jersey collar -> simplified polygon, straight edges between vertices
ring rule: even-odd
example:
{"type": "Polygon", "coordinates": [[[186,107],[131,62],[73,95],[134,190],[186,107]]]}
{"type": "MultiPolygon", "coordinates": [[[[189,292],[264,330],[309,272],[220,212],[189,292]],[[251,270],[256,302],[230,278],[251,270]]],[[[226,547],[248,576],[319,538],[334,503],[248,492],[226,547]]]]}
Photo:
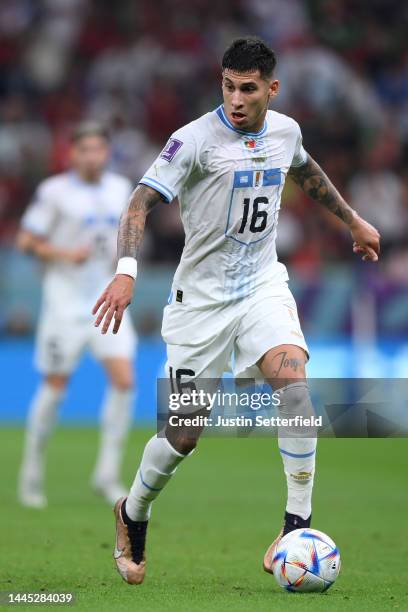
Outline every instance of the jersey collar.
{"type": "Polygon", "coordinates": [[[260,131],[252,133],[237,129],[232,124],[228,119],[225,112],[223,104],[221,105],[215,110],[218,116],[224,125],[228,128],[241,135],[244,135],[250,137],[257,137],[262,136],[266,132],[267,128],[267,124],[266,119],[263,127],[260,131]]]}

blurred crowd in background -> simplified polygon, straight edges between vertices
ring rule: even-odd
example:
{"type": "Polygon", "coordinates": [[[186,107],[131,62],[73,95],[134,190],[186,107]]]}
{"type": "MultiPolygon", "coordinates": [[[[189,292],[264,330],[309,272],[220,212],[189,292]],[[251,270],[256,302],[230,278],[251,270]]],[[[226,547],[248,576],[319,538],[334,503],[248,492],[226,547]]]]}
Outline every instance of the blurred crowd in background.
{"type": "MultiPolygon", "coordinates": [[[[71,127],[81,119],[90,117],[104,120],[112,130],[112,168],[129,176],[136,183],[161,148],[172,131],[221,103],[220,58],[232,38],[250,33],[262,36],[276,50],[278,57],[277,77],[281,80],[281,91],[273,108],[294,117],[301,124],[305,146],[358,211],[381,230],[385,263],[390,277],[408,283],[408,5],[400,0],[224,0],[220,2],[192,0],[0,0],[0,246],[11,246],[22,214],[40,180],[67,167],[71,127]]],[[[285,195],[279,242],[280,257],[299,273],[317,274],[323,262],[352,260],[349,235],[333,217],[306,199],[296,187],[288,185],[285,195]]],[[[144,246],[144,257],[150,262],[174,262],[179,258],[183,245],[183,232],[175,205],[152,213],[144,246]]]]}

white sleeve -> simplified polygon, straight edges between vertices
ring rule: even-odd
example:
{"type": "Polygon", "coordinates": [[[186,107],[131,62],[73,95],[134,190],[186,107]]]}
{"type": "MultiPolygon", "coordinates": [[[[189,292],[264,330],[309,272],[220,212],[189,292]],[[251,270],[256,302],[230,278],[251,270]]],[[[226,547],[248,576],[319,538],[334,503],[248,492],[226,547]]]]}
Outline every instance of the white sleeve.
{"type": "Polygon", "coordinates": [[[302,144],[302,136],[300,128],[298,124],[296,123],[297,132],[297,136],[296,140],[295,149],[291,165],[291,167],[299,167],[306,163],[307,159],[307,154],[302,144]]]}
{"type": "Polygon", "coordinates": [[[54,198],[51,197],[50,191],[47,185],[43,183],[38,186],[33,199],[26,210],[21,221],[21,225],[23,229],[38,235],[45,237],[49,235],[56,218],[57,211],[54,198]]]}
{"type": "Polygon", "coordinates": [[[169,203],[177,196],[188,178],[195,164],[197,147],[196,142],[190,129],[182,128],[172,134],[163,150],[139,182],[151,187],[163,195],[169,203]]]}

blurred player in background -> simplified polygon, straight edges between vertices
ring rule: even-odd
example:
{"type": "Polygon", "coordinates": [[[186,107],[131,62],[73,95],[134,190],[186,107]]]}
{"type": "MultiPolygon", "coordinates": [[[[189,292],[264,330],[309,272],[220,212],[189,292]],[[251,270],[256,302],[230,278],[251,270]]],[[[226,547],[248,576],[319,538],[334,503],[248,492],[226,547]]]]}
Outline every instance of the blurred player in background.
{"type": "MultiPolygon", "coordinates": [[[[140,181],[122,218],[119,235],[119,259],[116,276],[95,305],[96,325],[104,321],[101,333],[106,333],[114,316],[114,333],[118,332],[126,306],[131,300],[137,269],[136,259],[141,243],[147,212],[160,201],[170,202],[178,195],[186,237],[185,247],[173,283],[170,303],[165,309],[162,332],[166,342],[170,377],[188,382],[201,378],[220,379],[233,353],[235,357],[234,373],[239,378],[264,378],[280,391],[280,415],[286,418],[313,413],[305,372],[308,350],[298,319],[295,301],[287,285],[288,277],[285,266],[278,262],[275,245],[281,195],[287,175],[314,200],[339,217],[348,228],[354,241],[353,249],[366,261],[378,261],[380,234],[348,205],[319,166],[303,148],[300,126],[290,117],[268,109],[269,102],[278,93],[279,83],[274,76],[276,59],[273,51],[259,39],[249,38],[235,40],[224,54],[222,65],[223,105],[176,131],[162,152],[140,181]]],[[[117,531],[115,557],[118,570],[127,582],[137,584],[143,581],[145,573],[145,538],[152,502],[171,479],[178,466],[193,450],[197,441],[188,429],[182,425],[165,429],[165,437],[154,436],[146,445],[140,466],[128,497],[117,501],[115,508],[117,531]]],[[[311,525],[311,504],[315,465],[316,437],[295,437],[289,432],[278,440],[287,482],[288,495],[282,530],[265,554],[264,569],[271,573],[273,551],[282,534],[311,525]]]]}
{"type": "Polygon", "coordinates": [[[109,155],[108,135],[104,127],[96,122],[87,121],[78,126],[72,137],[71,170],[44,180],[37,189],[34,200],[23,216],[21,229],[17,238],[17,245],[22,251],[32,254],[44,263],[44,278],[42,308],[37,335],[36,352],[36,364],[44,378],[33,400],[29,411],[23,461],[20,474],[18,492],[21,503],[27,506],[41,508],[48,503],[44,489],[45,445],[52,429],[71,374],[78,363],[84,349],[89,348],[104,367],[110,384],[102,410],[102,427],[99,452],[92,479],[92,487],[110,501],[116,500],[123,490],[119,476],[124,445],[130,422],[134,383],[132,362],[134,355],[136,338],[128,313],[120,334],[102,337],[91,325],[89,312],[91,305],[112,274],[116,253],[117,223],[133,188],[126,177],[106,171],[109,155]]]}

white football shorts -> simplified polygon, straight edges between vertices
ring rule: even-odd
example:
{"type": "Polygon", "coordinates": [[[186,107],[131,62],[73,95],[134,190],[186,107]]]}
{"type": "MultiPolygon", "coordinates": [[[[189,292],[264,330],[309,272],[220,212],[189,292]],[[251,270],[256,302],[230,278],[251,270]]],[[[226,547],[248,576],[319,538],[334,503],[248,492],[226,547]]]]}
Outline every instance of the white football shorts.
{"type": "Polygon", "coordinates": [[[94,327],[94,321],[87,318],[81,321],[64,318],[54,317],[49,313],[45,313],[40,317],[36,340],[35,365],[43,374],[70,374],[76,367],[84,350],[89,349],[97,360],[101,361],[108,358],[126,358],[131,360],[134,356],[137,339],[131,320],[129,311],[125,311],[120,328],[116,335],[112,334],[113,321],[106,335],[101,335],[101,328],[94,327]]]}
{"type": "Polygon", "coordinates": [[[162,330],[163,338],[167,345],[167,362],[166,373],[176,377],[177,369],[180,376],[195,378],[218,379],[225,372],[232,371],[237,378],[252,378],[261,379],[262,375],[256,364],[263,355],[270,349],[283,344],[291,344],[303,348],[308,358],[308,348],[301,329],[296,304],[288,285],[284,282],[276,286],[267,286],[251,296],[227,305],[210,306],[206,308],[187,307],[182,303],[175,302],[165,307],[162,330]]]}

